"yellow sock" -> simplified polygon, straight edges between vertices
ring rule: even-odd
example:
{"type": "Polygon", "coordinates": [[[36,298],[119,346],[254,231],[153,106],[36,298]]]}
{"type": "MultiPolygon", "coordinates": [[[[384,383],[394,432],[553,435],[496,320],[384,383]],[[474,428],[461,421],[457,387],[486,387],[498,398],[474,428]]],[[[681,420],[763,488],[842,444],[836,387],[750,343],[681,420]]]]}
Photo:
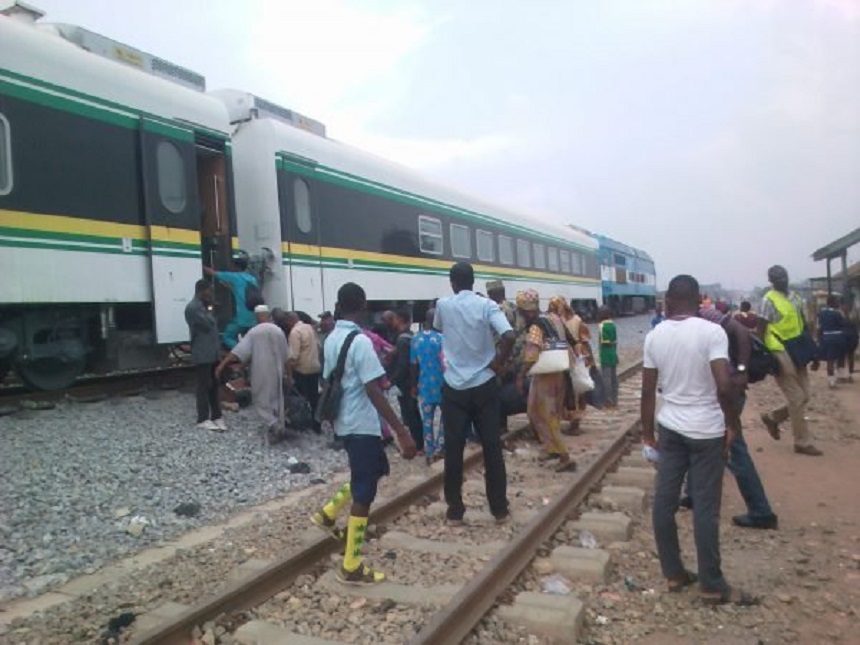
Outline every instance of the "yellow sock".
{"type": "Polygon", "coordinates": [[[350,516],[348,522],[346,544],[344,558],[344,567],[346,571],[352,572],[358,569],[362,561],[361,555],[364,542],[368,519],[365,517],[350,516]]]}
{"type": "Polygon", "coordinates": [[[322,511],[329,519],[334,520],[345,505],[351,501],[351,491],[350,484],[348,481],[338,490],[327,504],[323,507],[322,511]]]}

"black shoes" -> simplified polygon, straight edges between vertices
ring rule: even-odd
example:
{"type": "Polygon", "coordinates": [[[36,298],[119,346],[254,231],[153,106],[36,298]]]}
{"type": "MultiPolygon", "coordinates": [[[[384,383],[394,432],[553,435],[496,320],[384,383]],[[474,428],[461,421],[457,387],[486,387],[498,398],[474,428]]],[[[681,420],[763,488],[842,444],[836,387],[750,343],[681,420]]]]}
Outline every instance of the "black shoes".
{"type": "Polygon", "coordinates": [[[754,517],[747,514],[734,516],[732,519],[733,524],[742,528],[747,528],[767,530],[774,530],[778,529],[778,517],[774,514],[764,517],[754,517]]]}

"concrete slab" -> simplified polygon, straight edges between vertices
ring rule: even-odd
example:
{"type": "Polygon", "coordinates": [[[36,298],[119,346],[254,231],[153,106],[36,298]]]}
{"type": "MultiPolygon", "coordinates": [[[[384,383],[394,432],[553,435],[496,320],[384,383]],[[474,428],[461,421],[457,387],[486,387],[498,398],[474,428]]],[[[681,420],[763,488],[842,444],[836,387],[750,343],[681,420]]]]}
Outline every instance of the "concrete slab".
{"type": "Polygon", "coordinates": [[[235,642],[239,645],[343,645],[339,642],[303,635],[290,632],[281,627],[263,621],[255,620],[242,625],[235,633],[235,642]]]}
{"type": "Polygon", "coordinates": [[[584,613],[583,603],[573,595],[561,596],[532,592],[522,592],[517,595],[513,605],[501,605],[497,610],[498,615],[507,622],[524,626],[538,634],[548,637],[555,643],[576,643],[582,628],[584,613]]]}
{"type": "Polygon", "coordinates": [[[34,598],[17,600],[4,606],[0,612],[0,625],[10,625],[15,619],[28,617],[34,613],[43,611],[72,600],[73,597],[62,593],[52,592],[51,591],[34,598]]]}
{"type": "Polygon", "coordinates": [[[600,503],[610,502],[620,508],[627,510],[640,512],[646,509],[646,492],[642,489],[637,487],[619,486],[605,486],[600,492],[595,495],[596,500],[600,503]]]}
{"type": "Polygon", "coordinates": [[[642,456],[641,452],[637,450],[630,454],[623,457],[620,465],[624,467],[645,468],[649,467],[653,469],[653,465],[642,456]]]}
{"type": "Polygon", "coordinates": [[[572,527],[579,531],[586,530],[593,534],[600,542],[604,543],[629,540],[632,535],[632,524],[630,518],[619,512],[587,512],[582,514],[578,520],[572,522],[572,527]]]}
{"type": "Polygon", "coordinates": [[[442,542],[435,540],[417,538],[405,533],[397,531],[389,531],[381,538],[380,542],[383,547],[407,550],[411,550],[442,555],[459,555],[475,557],[491,556],[507,544],[500,541],[476,545],[457,542],[442,542]]]}
{"type": "Polygon", "coordinates": [[[381,600],[388,599],[401,604],[438,607],[447,603],[459,590],[461,586],[452,584],[429,587],[423,587],[415,585],[405,585],[392,582],[383,582],[369,587],[358,587],[343,585],[337,581],[334,570],[330,570],[318,579],[315,586],[326,591],[349,596],[381,600]]]}
{"type": "Polygon", "coordinates": [[[553,569],[572,580],[602,583],[607,580],[610,556],[608,552],[601,549],[589,549],[564,545],[554,549],[549,558],[549,562],[553,569]]]}
{"type": "Polygon", "coordinates": [[[656,470],[652,467],[643,468],[637,467],[630,467],[620,466],[617,472],[609,474],[606,478],[607,484],[615,486],[625,486],[638,487],[648,491],[654,488],[656,474],[656,470]]]}
{"type": "Polygon", "coordinates": [[[74,597],[90,593],[105,584],[116,581],[128,574],[127,570],[121,567],[107,567],[93,574],[80,576],[72,580],[61,587],[56,591],[74,597]]]}

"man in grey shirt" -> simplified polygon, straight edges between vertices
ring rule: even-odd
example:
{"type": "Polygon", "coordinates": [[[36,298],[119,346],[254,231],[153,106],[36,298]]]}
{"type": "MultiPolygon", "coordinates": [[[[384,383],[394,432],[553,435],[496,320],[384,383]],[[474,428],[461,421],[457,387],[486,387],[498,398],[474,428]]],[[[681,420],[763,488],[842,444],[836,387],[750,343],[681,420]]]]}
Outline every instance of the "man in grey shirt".
{"type": "Polygon", "coordinates": [[[191,358],[196,367],[197,386],[196,390],[197,428],[224,432],[227,428],[221,413],[219,394],[219,384],[215,376],[215,367],[218,361],[219,345],[219,332],[215,318],[210,309],[213,299],[212,285],[208,281],[201,279],[195,285],[195,295],[185,308],[185,319],[189,328],[191,343],[191,358]]]}

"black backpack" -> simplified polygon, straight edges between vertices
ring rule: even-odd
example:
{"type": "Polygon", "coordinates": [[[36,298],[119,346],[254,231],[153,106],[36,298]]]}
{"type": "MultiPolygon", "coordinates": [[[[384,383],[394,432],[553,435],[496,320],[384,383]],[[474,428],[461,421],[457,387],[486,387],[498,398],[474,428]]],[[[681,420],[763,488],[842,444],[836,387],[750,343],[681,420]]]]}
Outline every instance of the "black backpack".
{"type": "Polygon", "coordinates": [[[315,420],[320,423],[326,421],[332,424],[338,416],[343,393],[341,381],[344,374],[346,360],[349,349],[354,339],[360,332],[356,330],[351,332],[344,340],[339,353],[337,364],[323,384],[322,389],[315,413],[315,420]]]}
{"type": "Polygon", "coordinates": [[[764,344],[757,336],[750,334],[752,344],[749,362],[747,366],[747,378],[749,383],[754,383],[762,381],[769,375],[776,376],[779,372],[779,364],[775,356],[766,348],[764,344]]]}

